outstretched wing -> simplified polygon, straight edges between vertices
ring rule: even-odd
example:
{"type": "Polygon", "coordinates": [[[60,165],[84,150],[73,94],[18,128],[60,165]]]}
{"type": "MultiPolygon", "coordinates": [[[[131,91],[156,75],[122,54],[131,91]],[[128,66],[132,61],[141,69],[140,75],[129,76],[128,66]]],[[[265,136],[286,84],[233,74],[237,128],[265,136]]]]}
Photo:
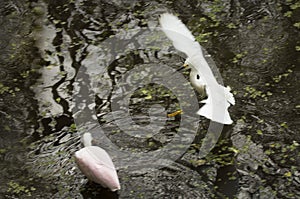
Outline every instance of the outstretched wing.
{"type": "Polygon", "coordinates": [[[201,53],[202,55],[202,51],[200,46],[198,42],[196,42],[194,37],[192,34],[184,24],[175,16],[169,13],[164,13],[166,14],[162,14],[159,20],[160,24],[161,24],[162,30],[166,35],[173,43],[174,47],[178,50],[186,54],[188,57],[197,54],[201,53]]]}
{"type": "Polygon", "coordinates": [[[206,85],[211,84],[217,84],[216,80],[208,64],[203,56],[201,47],[199,43],[195,39],[191,32],[188,29],[182,22],[182,21],[175,16],[169,13],[161,14],[160,20],[159,20],[163,31],[166,35],[173,43],[174,47],[178,50],[186,54],[188,58],[187,59],[188,64],[198,72],[201,77],[204,81],[206,85]]]}

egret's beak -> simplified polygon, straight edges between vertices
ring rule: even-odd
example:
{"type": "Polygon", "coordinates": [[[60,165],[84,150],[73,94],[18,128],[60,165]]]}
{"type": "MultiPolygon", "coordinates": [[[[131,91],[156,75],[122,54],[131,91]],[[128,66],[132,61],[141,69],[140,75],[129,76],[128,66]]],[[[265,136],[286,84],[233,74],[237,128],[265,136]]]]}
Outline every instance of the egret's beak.
{"type": "Polygon", "coordinates": [[[183,64],[183,66],[176,70],[178,71],[182,71],[184,69],[188,68],[189,65],[187,64],[183,64]]]}

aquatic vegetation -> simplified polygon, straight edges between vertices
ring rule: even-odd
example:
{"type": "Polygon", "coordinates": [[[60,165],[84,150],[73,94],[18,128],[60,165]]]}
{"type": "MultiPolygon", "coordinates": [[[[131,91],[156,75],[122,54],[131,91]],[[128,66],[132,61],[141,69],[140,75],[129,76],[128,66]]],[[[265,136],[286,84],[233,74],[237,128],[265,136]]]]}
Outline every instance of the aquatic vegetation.
{"type": "Polygon", "coordinates": [[[242,58],[246,56],[248,53],[247,51],[244,52],[236,54],[232,61],[232,63],[236,63],[240,62],[242,58]]]}
{"type": "Polygon", "coordinates": [[[256,99],[258,97],[262,98],[266,101],[268,100],[268,96],[271,96],[272,94],[273,93],[269,91],[265,92],[258,90],[256,88],[249,86],[247,86],[243,89],[247,92],[244,93],[244,97],[248,97],[252,99],[256,99]]]}
{"type": "Polygon", "coordinates": [[[231,23],[227,24],[227,27],[230,29],[236,29],[237,27],[234,23],[230,22],[231,23]]]}
{"type": "Polygon", "coordinates": [[[10,91],[10,87],[6,86],[4,86],[1,82],[0,84],[0,94],[2,94],[6,92],[9,92],[10,91]]]}
{"type": "Polygon", "coordinates": [[[293,26],[299,29],[300,29],[300,22],[296,22],[298,23],[294,23],[293,26]]]}
{"type": "Polygon", "coordinates": [[[275,83],[279,83],[282,79],[286,79],[293,71],[292,69],[287,69],[286,72],[275,76],[272,78],[275,83]]]}
{"type": "Polygon", "coordinates": [[[16,182],[10,181],[8,184],[9,188],[8,188],[7,192],[11,193],[17,196],[22,196],[24,194],[28,196],[32,196],[32,192],[36,190],[36,188],[34,187],[29,187],[22,185],[20,185],[20,184],[16,182]]]}

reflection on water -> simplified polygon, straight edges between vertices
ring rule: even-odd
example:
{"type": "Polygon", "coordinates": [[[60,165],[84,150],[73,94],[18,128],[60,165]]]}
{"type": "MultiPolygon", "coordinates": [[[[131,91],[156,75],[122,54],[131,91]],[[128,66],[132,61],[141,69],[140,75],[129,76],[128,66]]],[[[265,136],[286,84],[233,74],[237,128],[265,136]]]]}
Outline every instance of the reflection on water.
{"type": "MultiPolygon", "coordinates": [[[[297,53],[299,30],[296,23],[299,18],[299,7],[295,1],[212,1],[150,1],[83,1],[20,1],[14,0],[2,2],[0,23],[3,28],[0,34],[1,62],[0,79],[0,154],[1,162],[0,195],[9,198],[25,198],[31,195],[35,198],[139,198],[210,198],[228,196],[232,199],[235,194],[238,198],[299,198],[299,137],[296,133],[299,127],[299,71],[297,53]],[[72,156],[80,147],[80,135],[84,129],[95,129],[93,124],[102,124],[102,129],[94,131],[95,139],[93,143],[110,149],[104,137],[125,151],[149,153],[157,151],[172,142],[180,132],[178,128],[183,118],[188,118],[188,114],[164,120],[158,133],[136,137],[123,133],[119,127],[131,117],[133,124],[138,124],[145,129],[152,130],[151,119],[161,119],[161,113],[169,113],[190,104],[181,104],[189,99],[180,100],[170,88],[152,84],[137,88],[130,99],[128,115],[111,115],[111,103],[117,98],[132,91],[127,87],[132,80],[126,77],[122,92],[116,86],[127,72],[140,67],[151,68],[167,66],[176,70],[182,63],[181,56],[158,30],[154,32],[159,14],[167,11],[178,13],[204,47],[212,54],[226,85],[230,85],[236,96],[237,104],[230,111],[235,121],[233,127],[226,127],[217,146],[206,158],[201,159],[197,157],[199,145],[206,132],[208,121],[202,118],[195,121],[191,115],[190,121],[195,127],[184,127],[186,133],[199,128],[194,141],[184,154],[174,163],[161,170],[142,168],[129,172],[130,168],[122,167],[129,156],[122,156],[124,163],[118,154],[111,155],[118,165],[122,190],[117,194],[112,194],[98,185],[88,183],[74,163],[72,156]],[[75,128],[75,119],[83,122],[75,128]]],[[[174,141],[172,152],[186,150],[174,141]]],[[[145,79],[153,73],[140,70],[145,79]]],[[[187,137],[187,142],[192,142],[194,138],[187,137]]],[[[135,168],[143,165],[140,161],[135,168]]]]}

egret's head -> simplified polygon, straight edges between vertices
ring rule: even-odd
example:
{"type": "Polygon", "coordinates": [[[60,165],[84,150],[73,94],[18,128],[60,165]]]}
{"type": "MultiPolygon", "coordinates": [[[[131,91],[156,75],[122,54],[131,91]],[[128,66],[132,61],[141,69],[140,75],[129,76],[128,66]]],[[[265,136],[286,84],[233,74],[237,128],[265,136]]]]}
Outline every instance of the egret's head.
{"type": "Polygon", "coordinates": [[[191,70],[190,75],[190,80],[192,85],[196,90],[198,93],[204,97],[206,94],[206,89],[205,91],[206,86],[205,86],[206,84],[204,80],[197,71],[193,70],[191,70]]]}

